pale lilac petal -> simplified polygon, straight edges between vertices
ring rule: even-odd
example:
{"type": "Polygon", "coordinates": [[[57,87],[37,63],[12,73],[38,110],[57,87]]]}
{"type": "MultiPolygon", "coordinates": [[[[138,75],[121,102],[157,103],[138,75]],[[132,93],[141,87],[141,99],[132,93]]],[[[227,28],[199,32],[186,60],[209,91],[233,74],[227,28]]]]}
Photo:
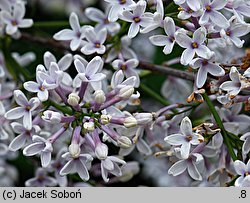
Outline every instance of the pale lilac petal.
{"type": "Polygon", "coordinates": [[[32,127],[32,116],[30,110],[29,112],[25,112],[23,116],[23,124],[25,128],[30,130],[32,127]]]}
{"type": "Polygon", "coordinates": [[[172,18],[168,17],[167,16],[164,20],[164,30],[167,35],[173,37],[175,34],[175,24],[172,18]]]}
{"type": "Polygon", "coordinates": [[[45,144],[40,142],[38,143],[34,143],[30,145],[25,148],[24,147],[23,154],[26,156],[31,156],[35,155],[39,153],[44,149],[45,145],[45,144]]]}
{"type": "Polygon", "coordinates": [[[172,134],[172,135],[165,137],[164,140],[168,143],[172,145],[177,145],[175,146],[181,145],[186,142],[185,137],[181,134],[172,134]]]}
{"type": "Polygon", "coordinates": [[[197,75],[196,84],[198,88],[200,88],[205,84],[207,77],[207,71],[205,67],[201,67],[198,71],[197,75]]]}
{"type": "Polygon", "coordinates": [[[188,65],[192,60],[195,54],[195,50],[190,48],[189,48],[185,50],[184,51],[182,54],[181,59],[181,63],[184,65],[188,65]]]}
{"type": "Polygon", "coordinates": [[[16,103],[20,105],[21,106],[27,106],[28,105],[28,101],[26,97],[23,92],[19,90],[15,90],[14,92],[14,96],[16,103]]]}
{"type": "Polygon", "coordinates": [[[209,19],[209,14],[206,12],[205,11],[201,17],[200,16],[199,23],[200,25],[204,25],[208,23],[209,19]]]}
{"type": "Polygon", "coordinates": [[[41,161],[42,167],[47,167],[49,164],[51,160],[51,152],[43,151],[41,153],[41,161]]]}
{"type": "Polygon", "coordinates": [[[179,31],[176,35],[175,40],[176,38],[176,41],[181,47],[186,48],[190,48],[190,47],[192,43],[192,42],[191,38],[187,36],[187,35],[180,32],[179,31]]]}
{"type": "Polygon", "coordinates": [[[85,73],[86,69],[85,66],[79,59],[75,59],[74,64],[76,69],[78,73],[85,73]]]}
{"type": "Polygon", "coordinates": [[[144,155],[148,156],[152,154],[152,151],[148,144],[142,139],[139,139],[136,145],[139,152],[143,154],[144,155]]]}
{"type": "Polygon", "coordinates": [[[103,59],[102,61],[101,57],[97,56],[93,58],[88,64],[86,68],[86,75],[90,77],[94,75],[98,70],[100,71],[102,69],[103,65],[103,59]]]}
{"type": "Polygon", "coordinates": [[[225,73],[224,69],[219,66],[220,65],[212,64],[211,63],[206,66],[206,70],[212,75],[217,76],[223,76],[225,73]]]}
{"type": "Polygon", "coordinates": [[[164,54],[166,54],[166,55],[171,53],[173,49],[175,43],[173,42],[168,41],[166,45],[163,50],[164,54]]]}
{"type": "Polygon", "coordinates": [[[174,176],[177,176],[181,174],[186,170],[187,166],[187,162],[185,160],[181,160],[177,162],[173,165],[172,165],[168,171],[168,174],[170,174],[174,176]]]}
{"type": "Polygon", "coordinates": [[[23,85],[26,90],[30,92],[38,92],[39,90],[39,86],[41,86],[37,83],[32,81],[27,81],[29,82],[25,82],[23,85]]]}
{"type": "Polygon", "coordinates": [[[12,140],[9,146],[9,149],[12,151],[16,151],[23,147],[25,144],[27,139],[27,135],[23,134],[19,135],[12,140]]]}
{"type": "Polygon", "coordinates": [[[48,90],[45,89],[44,91],[38,91],[37,95],[39,99],[39,100],[43,102],[43,101],[47,101],[48,99],[49,94],[48,90]]]}
{"type": "Polygon", "coordinates": [[[78,18],[76,14],[75,13],[71,13],[69,21],[71,26],[74,31],[79,32],[80,30],[80,26],[78,18]]]}
{"type": "Polygon", "coordinates": [[[82,180],[87,181],[89,178],[89,174],[87,169],[85,165],[83,164],[81,163],[83,162],[77,162],[76,167],[76,171],[82,180]]]}
{"type": "Polygon", "coordinates": [[[132,23],[130,26],[128,33],[128,37],[130,38],[134,38],[138,33],[140,29],[140,25],[136,23],[132,23]]]}
{"type": "Polygon", "coordinates": [[[188,169],[187,167],[189,175],[195,180],[197,180],[201,181],[202,179],[202,177],[199,172],[196,166],[191,163],[188,164],[188,169]]]}
{"type": "Polygon", "coordinates": [[[97,34],[97,38],[100,44],[103,44],[105,41],[107,37],[107,29],[105,28],[101,29],[97,34]]]}
{"type": "Polygon", "coordinates": [[[96,8],[92,7],[87,8],[85,10],[85,14],[88,18],[92,20],[92,21],[99,22],[101,23],[105,18],[105,17],[104,13],[100,10],[96,8]]]}
{"type": "Polygon", "coordinates": [[[74,38],[70,43],[70,47],[72,51],[76,51],[79,47],[82,41],[81,39],[74,38]]]}
{"type": "Polygon", "coordinates": [[[60,171],[60,175],[64,176],[68,174],[74,173],[76,172],[74,160],[71,160],[67,162],[60,171]]]}
{"type": "Polygon", "coordinates": [[[213,0],[212,4],[211,2],[211,7],[217,10],[219,10],[223,9],[228,2],[227,0],[213,0]]]}
{"type": "Polygon", "coordinates": [[[151,43],[157,46],[164,46],[168,43],[169,39],[167,36],[163,35],[154,35],[149,38],[149,39],[151,43]]]}
{"type": "Polygon", "coordinates": [[[230,26],[229,22],[228,21],[222,14],[217,11],[211,11],[209,16],[210,16],[212,22],[219,26],[219,27],[226,28],[230,26]]]}
{"type": "Polygon", "coordinates": [[[234,167],[237,174],[241,175],[245,175],[243,174],[247,171],[246,168],[247,170],[246,166],[242,161],[236,160],[234,163],[234,167]]]}
{"type": "Polygon", "coordinates": [[[17,107],[15,108],[14,108],[5,113],[5,118],[12,120],[13,119],[17,119],[23,117],[26,111],[25,110],[23,107],[17,107]]]}
{"type": "Polygon", "coordinates": [[[16,3],[14,6],[14,10],[13,15],[14,19],[18,20],[23,18],[25,14],[25,9],[24,4],[20,3],[16,3]]]}
{"type": "Polygon", "coordinates": [[[206,28],[202,27],[198,29],[194,32],[193,37],[194,42],[199,43],[197,44],[202,44],[206,39],[207,31],[206,33],[206,28]]]}
{"type": "Polygon", "coordinates": [[[199,47],[195,49],[195,51],[197,54],[199,56],[203,58],[207,59],[211,58],[212,54],[212,53],[209,48],[204,45],[199,45],[199,47]]]}
{"type": "Polygon", "coordinates": [[[102,161],[102,164],[105,169],[109,170],[109,171],[114,169],[114,165],[112,161],[108,158],[106,158],[106,159],[102,161]]]}
{"type": "Polygon", "coordinates": [[[59,40],[64,40],[68,41],[66,40],[71,40],[75,38],[75,34],[72,30],[68,29],[64,29],[56,33],[53,37],[54,39],[59,40]]]}
{"type": "Polygon", "coordinates": [[[70,66],[72,62],[73,58],[72,54],[67,54],[61,58],[58,63],[58,67],[59,65],[60,70],[64,71],[68,69],[70,66]]]}

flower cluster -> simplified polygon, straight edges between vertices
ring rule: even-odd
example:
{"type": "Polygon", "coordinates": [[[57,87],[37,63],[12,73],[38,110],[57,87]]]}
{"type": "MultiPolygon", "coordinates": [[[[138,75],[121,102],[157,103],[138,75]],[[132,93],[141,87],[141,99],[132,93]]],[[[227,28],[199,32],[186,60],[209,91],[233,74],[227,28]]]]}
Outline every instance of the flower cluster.
{"type": "MultiPolygon", "coordinates": [[[[151,175],[146,162],[164,160],[164,171],[156,172],[153,176],[163,176],[167,179],[166,183],[159,182],[158,178],[154,177],[155,184],[172,186],[169,180],[173,179],[177,186],[250,186],[250,133],[248,112],[250,100],[250,51],[241,52],[245,43],[244,38],[250,31],[250,27],[247,20],[250,16],[250,3],[244,0],[176,0],[172,1],[154,0],[106,0],[99,6],[100,10],[95,7],[84,7],[84,18],[79,14],[80,10],[76,5],[69,17],[69,24],[51,35],[53,39],[32,36],[18,29],[33,26],[33,20],[24,18],[25,12],[25,3],[21,0],[10,1],[2,0],[0,4],[0,33],[1,37],[0,68],[0,157],[0,178],[5,177],[3,185],[13,185],[18,172],[9,165],[7,160],[15,158],[19,149],[27,157],[34,156],[40,167],[37,167],[35,177],[26,181],[25,186],[61,186],[84,185],[74,180],[87,181],[87,186],[108,184],[129,181],[140,171],[140,164],[145,177],[151,175]],[[10,40],[19,38],[51,46],[61,53],[46,51],[43,55],[43,63],[37,62],[33,77],[27,66],[37,58],[31,51],[23,55],[10,52],[10,40]],[[156,79],[153,78],[159,72],[168,75],[167,80],[158,74],[156,79]],[[154,61],[161,61],[163,65],[154,65],[148,61],[154,61]],[[150,49],[157,54],[150,56],[150,49]],[[193,81],[188,83],[185,79],[193,81]]],[[[35,28],[40,26],[35,22],[35,28]]],[[[46,24],[40,24],[41,29],[46,24]]]]}

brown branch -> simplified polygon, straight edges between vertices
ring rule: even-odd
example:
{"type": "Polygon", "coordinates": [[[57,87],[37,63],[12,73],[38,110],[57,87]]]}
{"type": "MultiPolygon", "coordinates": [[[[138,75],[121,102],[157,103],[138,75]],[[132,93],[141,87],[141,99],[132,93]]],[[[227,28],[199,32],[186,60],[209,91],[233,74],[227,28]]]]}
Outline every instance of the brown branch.
{"type": "Polygon", "coordinates": [[[175,76],[180,78],[192,81],[196,80],[195,79],[195,75],[192,73],[176,69],[165,66],[151,64],[146,62],[142,62],[142,60],[139,64],[138,68],[141,69],[145,70],[149,70],[155,72],[163,73],[163,74],[175,76]]]}

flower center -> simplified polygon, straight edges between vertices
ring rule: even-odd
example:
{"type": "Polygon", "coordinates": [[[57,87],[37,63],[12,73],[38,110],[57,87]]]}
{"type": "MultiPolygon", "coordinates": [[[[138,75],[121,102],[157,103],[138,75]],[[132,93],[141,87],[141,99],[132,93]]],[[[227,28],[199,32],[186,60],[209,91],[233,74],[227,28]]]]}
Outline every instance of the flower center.
{"type": "Polygon", "coordinates": [[[134,17],[133,19],[135,23],[138,23],[142,20],[138,17],[134,17]]]}
{"type": "Polygon", "coordinates": [[[226,33],[227,36],[230,36],[231,34],[230,30],[229,32],[228,30],[226,33]]]}
{"type": "Polygon", "coordinates": [[[95,48],[100,48],[101,46],[99,42],[96,42],[95,44],[95,48]]]}
{"type": "Polygon", "coordinates": [[[192,139],[192,136],[190,135],[188,136],[186,136],[186,140],[189,141],[193,140],[192,139]]]}
{"type": "Polygon", "coordinates": [[[249,172],[245,172],[244,174],[244,178],[245,177],[249,175],[249,172]]]}
{"type": "Polygon", "coordinates": [[[126,2],[126,0],[119,0],[120,4],[125,4],[126,2]]]}
{"type": "Polygon", "coordinates": [[[109,22],[108,18],[105,18],[104,20],[104,24],[109,24],[109,22]]]}
{"type": "Polygon", "coordinates": [[[197,42],[193,42],[192,45],[193,48],[198,48],[198,46],[197,42]]]}
{"type": "Polygon", "coordinates": [[[31,107],[31,105],[30,107],[29,105],[25,107],[26,112],[27,111],[30,111],[31,107]]]}
{"type": "Polygon", "coordinates": [[[44,91],[45,89],[42,85],[41,87],[40,85],[39,90],[44,91]]]}
{"type": "Polygon", "coordinates": [[[120,69],[125,71],[127,68],[128,67],[124,64],[122,64],[120,68],[120,69]]]}
{"type": "Polygon", "coordinates": [[[208,61],[207,60],[203,60],[202,63],[203,67],[204,66],[208,65],[208,61]]]}
{"type": "Polygon", "coordinates": [[[13,26],[17,26],[17,21],[16,20],[12,20],[11,23],[13,26]]]}
{"type": "Polygon", "coordinates": [[[208,5],[205,7],[206,11],[209,11],[207,12],[211,11],[211,6],[208,5]]]}

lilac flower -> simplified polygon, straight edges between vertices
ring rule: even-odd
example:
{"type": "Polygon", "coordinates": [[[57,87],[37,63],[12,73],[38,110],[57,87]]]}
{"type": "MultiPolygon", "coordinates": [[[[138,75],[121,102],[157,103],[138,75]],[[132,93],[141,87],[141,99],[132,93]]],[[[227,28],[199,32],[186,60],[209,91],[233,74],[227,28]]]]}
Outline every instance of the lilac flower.
{"type": "Polygon", "coordinates": [[[180,152],[183,159],[187,159],[189,155],[190,151],[191,145],[197,145],[201,142],[202,142],[204,138],[200,135],[192,131],[192,124],[189,118],[187,117],[185,117],[182,121],[180,127],[180,129],[181,133],[173,134],[166,137],[165,138],[164,140],[168,143],[175,146],[180,146],[181,144],[180,152]]]}
{"type": "Polygon", "coordinates": [[[33,20],[31,19],[23,19],[23,18],[25,14],[25,8],[24,4],[20,3],[16,3],[14,6],[13,12],[12,16],[9,12],[5,11],[2,11],[2,15],[3,21],[6,25],[6,33],[10,35],[11,35],[15,34],[18,30],[18,28],[26,28],[32,26],[33,22],[33,20]]]}
{"type": "Polygon", "coordinates": [[[182,54],[181,59],[181,63],[184,65],[188,65],[194,57],[195,55],[196,54],[201,57],[207,59],[209,59],[212,55],[212,53],[207,46],[203,45],[203,44],[206,39],[206,35],[207,33],[206,28],[202,27],[201,27],[194,32],[192,40],[189,36],[188,36],[182,32],[177,32],[175,37],[176,41],[181,47],[185,48],[184,52],[182,54]]]}
{"type": "Polygon", "coordinates": [[[72,30],[70,29],[65,29],[60,31],[54,35],[54,39],[59,40],[66,41],[70,41],[70,47],[72,51],[73,51],[77,50],[80,46],[85,36],[85,32],[84,31],[86,27],[87,26],[80,27],[79,21],[77,16],[74,12],[72,13],[71,14],[69,20],[72,30]]]}
{"type": "Polygon", "coordinates": [[[201,7],[201,3],[200,0],[196,1],[198,0],[174,0],[175,4],[181,5],[185,3],[187,3],[187,4],[190,8],[191,9],[194,11],[198,11],[201,7]]]}
{"type": "Polygon", "coordinates": [[[220,88],[225,91],[226,91],[233,97],[239,94],[239,92],[243,89],[245,85],[243,81],[241,81],[241,76],[236,67],[231,67],[231,68],[229,76],[231,80],[232,81],[227,81],[221,84],[220,88]]]}
{"type": "Polygon", "coordinates": [[[30,179],[25,182],[25,186],[28,187],[41,187],[50,186],[48,187],[56,186],[57,184],[57,183],[56,179],[55,179],[51,177],[47,176],[47,172],[43,168],[39,168],[36,171],[36,173],[35,177],[30,179]]]}
{"type": "Polygon", "coordinates": [[[18,53],[16,52],[14,52],[11,54],[12,56],[18,63],[19,64],[22,66],[26,66],[32,62],[35,61],[36,57],[35,53],[31,52],[28,52],[22,55],[21,55],[18,53]]]}
{"type": "MultiPolygon", "coordinates": [[[[96,8],[92,7],[90,7],[85,10],[85,12],[86,16],[93,21],[97,22],[98,23],[95,27],[96,32],[97,31],[100,31],[101,29],[106,28],[108,32],[112,35],[116,34],[120,29],[120,24],[116,22],[110,22],[108,19],[108,12],[104,13],[100,10],[96,8]]],[[[107,11],[109,11],[108,9],[107,11]]]]}
{"type": "Polygon", "coordinates": [[[112,62],[112,66],[117,70],[122,70],[124,74],[127,78],[134,76],[136,77],[135,87],[139,87],[140,81],[140,79],[138,73],[135,69],[138,65],[139,63],[140,62],[136,59],[130,59],[126,61],[125,62],[119,59],[116,60],[112,62]]]}
{"type": "Polygon", "coordinates": [[[36,135],[35,134],[32,138],[32,139],[34,143],[28,146],[23,150],[23,154],[26,156],[33,156],[39,153],[40,153],[41,157],[41,161],[42,167],[47,167],[49,164],[51,160],[51,154],[53,150],[53,149],[51,141],[45,139],[36,135]]]}
{"type": "Polygon", "coordinates": [[[174,176],[177,176],[181,174],[186,170],[187,170],[189,174],[194,180],[197,180],[201,181],[202,179],[201,172],[204,167],[203,164],[204,164],[204,160],[202,155],[197,153],[193,153],[186,159],[182,159],[177,162],[169,168],[168,173],[174,176]],[[200,168],[200,172],[199,170],[200,168]]]}
{"type": "Polygon", "coordinates": [[[76,144],[76,145],[68,149],[70,150],[61,156],[68,161],[63,167],[60,172],[61,173],[59,174],[63,176],[69,174],[78,173],[78,174],[82,180],[87,181],[89,178],[88,168],[90,168],[92,160],[93,160],[92,156],[88,154],[81,154],[79,145],[76,144]]]}
{"type": "Polygon", "coordinates": [[[241,176],[235,181],[235,186],[238,187],[249,187],[250,185],[250,159],[246,164],[239,160],[236,160],[234,163],[234,167],[237,174],[241,176]]]}
{"type": "Polygon", "coordinates": [[[40,76],[39,78],[39,73],[40,69],[38,67],[36,71],[37,72],[36,77],[36,82],[32,81],[25,82],[23,85],[24,87],[27,91],[37,93],[37,96],[39,100],[43,102],[44,101],[48,100],[49,93],[48,90],[50,89],[54,89],[54,86],[50,86],[45,84],[45,81],[41,80],[40,76]]]}
{"type": "MultiPolygon", "coordinates": [[[[37,70],[37,78],[39,78],[39,83],[43,83],[42,84],[44,88],[41,89],[54,89],[58,87],[61,82],[63,78],[63,71],[60,70],[58,64],[54,63],[56,62],[51,62],[48,71],[46,71],[45,67],[42,65],[38,65],[37,70]]],[[[32,90],[35,91],[35,88],[32,90]]],[[[45,94],[47,93],[42,93],[45,94]]],[[[28,88],[28,85],[27,86],[28,88]]]]}
{"type": "Polygon", "coordinates": [[[202,2],[203,10],[204,10],[202,15],[199,20],[199,22],[201,25],[205,25],[206,24],[210,21],[214,23],[216,25],[223,28],[226,28],[230,26],[228,20],[219,12],[217,11],[223,9],[227,3],[227,0],[213,0],[211,3],[211,0],[205,0],[203,1],[202,2]]]}
{"type": "Polygon", "coordinates": [[[12,129],[13,127],[14,132],[18,134],[18,136],[14,138],[11,142],[9,146],[9,149],[12,151],[16,151],[23,147],[28,143],[31,143],[32,139],[32,136],[40,132],[41,129],[40,128],[38,125],[33,125],[31,129],[27,129],[22,125],[20,123],[14,122],[12,124],[11,122],[12,129]]]}
{"type": "Polygon", "coordinates": [[[70,66],[72,63],[73,59],[72,54],[69,53],[65,55],[58,61],[52,53],[48,51],[46,51],[44,55],[44,62],[45,66],[49,71],[52,62],[56,63],[57,64],[60,71],[63,71],[62,75],[62,83],[69,86],[72,85],[72,79],[69,73],[65,72],[70,66]]]}
{"type": "Polygon", "coordinates": [[[111,6],[109,13],[108,18],[109,21],[113,22],[117,21],[119,14],[120,14],[125,10],[131,10],[134,5],[135,5],[135,2],[132,0],[104,0],[107,2],[112,5],[111,6]]]}
{"type": "Polygon", "coordinates": [[[239,48],[241,48],[243,46],[244,42],[244,40],[242,40],[238,37],[245,36],[250,31],[249,26],[245,24],[235,23],[231,23],[230,27],[226,28],[228,29],[223,29],[220,31],[221,37],[223,37],[226,41],[228,44],[232,44],[232,43],[239,48]]]}
{"type": "Polygon", "coordinates": [[[168,17],[167,16],[164,20],[164,30],[167,35],[168,36],[162,35],[156,35],[152,36],[149,38],[152,44],[156,45],[157,46],[164,46],[163,52],[165,53],[163,54],[170,54],[172,52],[174,44],[175,44],[175,24],[172,18],[168,17]]]}
{"type": "Polygon", "coordinates": [[[93,28],[94,27],[88,27],[90,28],[86,28],[85,33],[86,38],[88,42],[84,44],[85,45],[81,48],[81,52],[85,54],[85,55],[89,55],[94,53],[103,54],[105,53],[106,49],[106,47],[102,44],[105,42],[107,35],[107,30],[104,28],[98,31],[93,28]]]}
{"type": "Polygon", "coordinates": [[[134,58],[136,59],[137,57],[135,53],[129,46],[131,45],[132,41],[127,35],[126,35],[121,38],[121,45],[119,49],[115,48],[111,48],[106,59],[106,61],[107,63],[112,61],[116,58],[121,54],[124,59],[129,59],[134,58]]]}
{"type": "MultiPolygon", "coordinates": [[[[240,23],[245,24],[244,17],[244,16],[246,17],[250,17],[249,8],[250,10],[250,5],[248,1],[242,0],[235,0],[229,3],[232,3],[232,8],[231,6],[230,10],[232,9],[233,12],[235,16],[236,16],[240,23]]],[[[228,7],[227,8],[228,10],[228,7]]]]}
{"type": "MultiPolygon", "coordinates": [[[[200,16],[202,13],[201,14],[202,10],[200,9],[199,9],[196,11],[192,10],[188,4],[186,3],[189,1],[187,1],[180,5],[181,8],[179,14],[178,13],[178,18],[183,19],[183,20],[188,19],[192,17],[196,18],[200,16]]],[[[197,4],[196,8],[197,6],[201,6],[201,2],[199,0],[199,5],[197,4]]]]}
{"type": "Polygon", "coordinates": [[[16,103],[20,106],[15,108],[14,108],[5,113],[5,118],[12,120],[17,119],[23,117],[23,124],[25,128],[30,129],[32,128],[32,111],[34,111],[40,104],[40,103],[39,99],[35,97],[30,99],[29,102],[23,92],[19,90],[15,90],[14,92],[14,96],[16,103]]]}
{"type": "MultiPolygon", "coordinates": [[[[141,30],[140,32],[144,34],[145,33],[147,33],[159,27],[163,27],[164,11],[163,3],[162,0],[156,0],[156,11],[153,15],[152,17],[153,21],[146,27],[141,30]]],[[[149,15],[148,12],[147,15],[149,15]]]]}
{"type": "Polygon", "coordinates": [[[122,165],[126,164],[126,162],[116,157],[112,156],[107,156],[108,154],[108,146],[102,143],[98,143],[96,147],[95,148],[95,153],[97,157],[97,158],[101,160],[101,169],[102,177],[106,183],[107,182],[109,181],[108,174],[109,173],[110,173],[116,176],[121,176],[122,174],[121,170],[118,164],[122,164],[122,165]]]}
{"type": "Polygon", "coordinates": [[[93,87],[95,90],[101,89],[100,86],[101,85],[100,81],[104,79],[106,77],[105,74],[99,72],[102,70],[103,64],[101,57],[97,56],[96,56],[88,63],[86,67],[85,66],[79,59],[77,59],[74,61],[75,67],[78,73],[73,82],[73,86],[76,87],[80,87],[81,83],[84,82],[90,83],[93,87]]]}
{"type": "Polygon", "coordinates": [[[224,69],[217,64],[216,63],[212,63],[210,60],[199,58],[195,58],[197,59],[192,60],[190,64],[192,68],[197,69],[199,68],[196,79],[196,84],[198,88],[201,88],[205,83],[207,79],[207,74],[209,73],[214,76],[219,77],[224,75],[225,73],[224,69]]]}
{"type": "Polygon", "coordinates": [[[131,23],[128,33],[128,37],[130,38],[134,38],[138,33],[140,30],[140,26],[145,27],[146,27],[152,22],[152,18],[146,15],[145,14],[146,7],[146,3],[144,0],[140,0],[136,5],[134,9],[132,14],[130,11],[123,11],[122,15],[119,16],[119,18],[123,20],[131,23]]]}

